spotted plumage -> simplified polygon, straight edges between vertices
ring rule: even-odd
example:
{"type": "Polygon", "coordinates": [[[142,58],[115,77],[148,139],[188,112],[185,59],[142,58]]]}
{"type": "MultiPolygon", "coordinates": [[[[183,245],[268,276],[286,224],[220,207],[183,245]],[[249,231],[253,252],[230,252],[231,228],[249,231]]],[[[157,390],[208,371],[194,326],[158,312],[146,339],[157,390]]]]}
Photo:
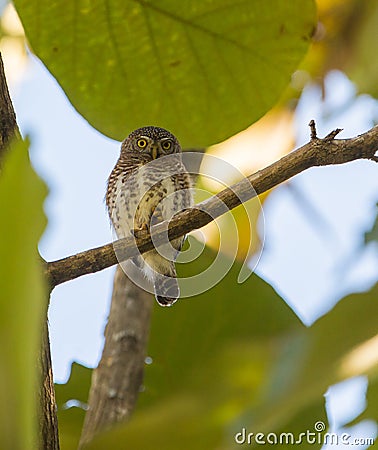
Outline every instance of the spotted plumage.
{"type": "MultiPolygon", "coordinates": [[[[156,127],[143,127],[132,132],[122,143],[120,156],[108,179],[106,202],[110,219],[119,238],[130,236],[135,230],[147,228],[163,220],[169,220],[175,214],[181,210],[190,207],[193,202],[190,190],[191,184],[190,178],[181,159],[181,147],[175,136],[165,129],[156,127]]],[[[180,238],[132,259],[134,263],[154,284],[155,298],[161,306],[170,306],[178,299],[180,292],[176,276],[175,261],[184,239],[180,238]]]]}

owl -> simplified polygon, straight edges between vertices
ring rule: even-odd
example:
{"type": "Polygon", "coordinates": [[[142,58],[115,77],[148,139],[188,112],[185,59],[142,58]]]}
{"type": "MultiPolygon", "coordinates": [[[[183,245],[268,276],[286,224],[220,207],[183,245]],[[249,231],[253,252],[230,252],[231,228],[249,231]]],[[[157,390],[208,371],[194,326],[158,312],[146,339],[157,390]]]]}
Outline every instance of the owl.
{"type": "MultiPolygon", "coordinates": [[[[191,190],[191,179],[182,161],[180,144],[175,136],[165,129],[152,126],[147,126],[134,131],[122,142],[120,156],[108,179],[106,197],[106,203],[110,219],[118,238],[127,237],[142,229],[147,229],[161,221],[170,220],[174,214],[193,205],[191,190]]],[[[178,299],[180,294],[175,265],[175,261],[182,246],[184,238],[180,238],[167,243],[162,247],[147,252],[132,259],[135,265],[153,284],[156,300],[162,306],[170,306],[178,299]]]]}

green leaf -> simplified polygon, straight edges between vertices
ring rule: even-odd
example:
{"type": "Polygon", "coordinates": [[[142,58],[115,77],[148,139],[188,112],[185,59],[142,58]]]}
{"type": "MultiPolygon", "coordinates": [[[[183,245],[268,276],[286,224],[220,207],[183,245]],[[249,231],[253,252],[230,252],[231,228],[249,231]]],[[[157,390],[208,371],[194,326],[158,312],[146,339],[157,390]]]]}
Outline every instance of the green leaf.
{"type": "Polygon", "coordinates": [[[92,370],[77,363],[72,363],[70,377],[67,383],[63,384],[55,384],[56,400],[58,411],[58,418],[60,438],[60,442],[62,449],[77,449],[83,424],[85,412],[83,408],[87,402],[91,380],[92,370]]]}
{"type": "Polygon", "coordinates": [[[0,449],[23,449],[28,450],[36,447],[37,429],[36,405],[37,401],[36,393],[39,380],[37,370],[37,360],[40,348],[40,335],[44,313],[47,303],[47,292],[44,282],[41,262],[38,255],[37,244],[47,222],[41,206],[46,195],[46,187],[32,169],[29,159],[27,142],[17,142],[7,152],[3,170],[0,174],[0,202],[2,215],[0,222],[0,290],[1,294],[0,311],[0,337],[2,352],[0,370],[0,403],[2,407],[0,413],[0,449]]]}
{"type": "MultiPolygon", "coordinates": [[[[100,441],[95,448],[124,448],[125,435],[132,448],[175,448],[184,439],[186,448],[200,448],[198,443],[202,442],[205,448],[214,448],[219,443],[230,420],[250,406],[264,385],[263,381],[281,347],[279,336],[298,332],[305,328],[286,304],[267,283],[253,274],[244,284],[235,284],[242,264],[236,262],[224,279],[210,290],[196,297],[182,300],[170,310],[155,307],[148,353],[153,360],[151,365],[146,366],[145,389],[140,397],[135,416],[126,430],[121,429],[120,433],[100,441]]],[[[59,413],[59,421],[62,432],[62,449],[74,449],[79,437],[82,418],[74,408],[59,413]]],[[[89,377],[74,364],[70,380],[62,397],[63,386],[57,386],[58,405],[70,398],[83,399],[89,387],[89,377]]],[[[214,253],[206,247],[201,256],[190,264],[178,264],[179,275],[189,277],[205,269],[214,261],[214,253]]],[[[195,239],[191,239],[191,247],[200,246],[195,239]]],[[[221,255],[222,262],[229,263],[228,259],[221,255]]]]}
{"type": "Polygon", "coordinates": [[[90,382],[91,382],[92,370],[75,362],[72,362],[69,380],[65,383],[55,385],[56,397],[56,401],[58,409],[63,408],[71,399],[81,403],[86,403],[88,398],[90,382]]]}
{"type": "Polygon", "coordinates": [[[377,216],[371,230],[365,233],[365,244],[375,241],[378,243],[378,202],[377,204],[377,216]]]}
{"type": "Polygon", "coordinates": [[[376,367],[376,373],[369,377],[369,383],[367,393],[367,407],[365,411],[358,417],[358,420],[368,419],[378,421],[378,367],[376,367]]]}
{"type": "MultiPolygon", "coordinates": [[[[280,450],[293,450],[293,446],[299,448],[302,450],[314,450],[322,448],[321,440],[320,442],[319,439],[328,429],[328,421],[325,406],[325,398],[320,394],[315,401],[306,404],[303,408],[297,409],[296,414],[286,420],[282,427],[275,431],[279,436],[283,433],[292,433],[295,441],[301,441],[295,445],[279,445],[280,450]],[[319,427],[324,424],[325,429],[318,432],[317,423],[319,427]],[[312,434],[307,435],[307,431],[312,434]],[[303,433],[306,433],[305,437],[303,433]]],[[[288,441],[282,441],[285,443],[288,441]]]]}
{"type": "Polygon", "coordinates": [[[101,132],[121,141],[132,129],[150,124],[166,127],[178,136],[184,146],[203,146],[220,141],[253,123],[271,108],[279,98],[308,47],[315,22],[315,6],[313,0],[245,0],[236,2],[232,0],[112,0],[104,1],[16,0],[15,5],[23,24],[32,49],[57,79],[73,105],[88,122],[101,132]]]}
{"type": "MultiPolygon", "coordinates": [[[[184,439],[186,448],[236,448],[234,436],[243,426],[251,432],[314,432],[315,423],[320,420],[326,424],[323,396],[330,384],[365,372],[365,366],[360,366],[348,371],[345,366],[351,351],[373,337],[376,331],[378,285],[368,293],[351,295],[342,300],[332,311],[308,329],[290,321],[290,312],[280,308],[280,299],[256,277],[248,280],[245,285],[235,287],[235,273],[232,271],[220,285],[196,300],[188,300],[179,308],[166,311],[157,310],[153,322],[150,352],[154,362],[146,370],[146,386],[133,420],[128,424],[100,437],[90,448],[102,449],[106,442],[116,449],[126,442],[141,449],[147,449],[154,445],[166,449],[177,448],[184,439]]],[[[320,442],[311,448],[321,448],[320,442]]]]}
{"type": "MultiPolygon", "coordinates": [[[[270,385],[267,389],[267,396],[261,399],[258,407],[251,407],[249,411],[244,413],[241,420],[244,424],[251,425],[262,431],[267,432],[281,428],[288,423],[294,423],[293,418],[301,415],[309,408],[319,411],[319,401],[329,386],[348,378],[368,373],[372,370],[372,365],[366,365],[366,351],[362,352],[363,360],[360,364],[353,353],[366,343],[370,341],[377,333],[378,301],[378,284],[367,293],[349,295],[340,301],[335,308],[302,333],[288,345],[288,352],[283,351],[278,357],[275,365],[272,369],[270,385]]],[[[314,416],[312,423],[302,423],[304,432],[309,426],[312,431],[315,423],[319,420],[325,422],[323,416],[314,416]]],[[[373,408],[378,408],[373,396],[373,408]]],[[[285,426],[286,431],[292,430],[285,426]]],[[[375,359],[375,367],[378,368],[375,359]]]]}
{"type": "Polygon", "coordinates": [[[363,4],[356,3],[355,14],[353,18],[355,21],[354,29],[352,37],[350,32],[345,33],[345,38],[344,48],[348,48],[348,55],[346,60],[345,71],[352,81],[356,84],[357,88],[360,93],[366,93],[378,99],[378,88],[377,84],[378,70],[378,62],[371,44],[376,40],[378,24],[378,6],[377,2],[367,2],[363,4]]]}
{"type": "MultiPolygon", "coordinates": [[[[128,447],[141,449],[162,448],[169,450],[181,447],[185,442],[185,449],[236,449],[235,436],[244,426],[248,432],[291,432],[296,436],[304,432],[314,432],[315,422],[322,421],[327,426],[323,396],[330,385],[350,377],[370,373],[378,368],[372,352],[370,365],[366,363],[366,342],[370,345],[377,332],[376,318],[378,314],[378,285],[365,293],[349,295],[338,303],[335,308],[309,328],[305,328],[274,290],[266,283],[253,274],[244,284],[236,284],[241,264],[236,262],[220,283],[198,296],[180,300],[173,308],[167,309],[156,307],[153,316],[148,354],[152,359],[152,364],[146,366],[144,388],[131,421],[98,437],[88,448],[95,449],[111,448],[115,450],[128,447]],[[362,365],[356,357],[361,347],[362,365]]],[[[201,256],[191,263],[179,265],[179,275],[188,276],[203,272],[214,260],[214,253],[206,248],[201,256]]],[[[373,383],[368,397],[370,413],[377,410],[375,386],[373,383]]],[[[321,443],[311,444],[303,443],[301,448],[320,449],[321,443]]],[[[190,245],[195,247],[198,243],[192,239],[190,245]]],[[[222,262],[226,262],[226,257],[220,255],[222,262]]],[[[202,283],[193,282],[198,289],[202,283]]]]}
{"type": "MultiPolygon", "coordinates": [[[[236,284],[241,265],[235,262],[230,271],[217,285],[200,295],[179,301],[173,308],[167,309],[156,307],[154,311],[148,353],[154,362],[145,368],[145,389],[140,395],[139,402],[133,418],[127,426],[116,429],[95,441],[89,448],[98,449],[108,447],[115,449],[124,448],[126,441],[131,448],[146,449],[154,448],[177,449],[185,443],[185,449],[207,449],[228,447],[233,438],[228,429],[233,421],[244,411],[255,404],[266,389],[272,366],[283,346],[282,338],[300,333],[306,329],[286,304],[268,284],[255,275],[251,275],[244,284],[236,284]]],[[[214,253],[206,248],[201,256],[191,263],[179,265],[179,273],[181,277],[203,272],[214,260],[214,253]]],[[[223,262],[228,262],[225,256],[219,255],[223,262]]],[[[192,239],[191,246],[199,245],[192,239]]],[[[201,287],[200,283],[193,281],[197,287],[201,287]]]]}

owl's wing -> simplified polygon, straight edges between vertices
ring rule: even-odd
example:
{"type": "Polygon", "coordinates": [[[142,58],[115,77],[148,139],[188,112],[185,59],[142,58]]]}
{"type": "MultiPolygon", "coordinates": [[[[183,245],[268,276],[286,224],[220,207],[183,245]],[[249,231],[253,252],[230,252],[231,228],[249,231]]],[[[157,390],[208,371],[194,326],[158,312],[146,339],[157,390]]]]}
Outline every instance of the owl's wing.
{"type": "MultiPolygon", "coordinates": [[[[151,224],[155,225],[160,222],[164,221],[168,221],[177,213],[193,205],[193,199],[191,191],[192,185],[190,175],[180,167],[180,171],[177,171],[175,175],[171,175],[163,181],[159,188],[164,195],[161,195],[160,200],[154,209],[151,219],[151,224]]],[[[180,250],[185,238],[183,237],[174,240],[171,244],[176,250],[180,250]]],[[[157,192],[155,196],[159,197],[159,192],[157,192]]]]}
{"type": "Polygon", "coordinates": [[[117,199],[117,194],[119,195],[122,186],[126,186],[127,181],[131,179],[137,172],[141,164],[141,162],[135,158],[135,156],[127,153],[121,154],[117,162],[109,176],[107,183],[107,189],[105,199],[109,215],[113,222],[112,214],[112,210],[114,209],[117,199]]]}
{"type": "Polygon", "coordinates": [[[161,201],[160,205],[161,211],[161,215],[163,220],[169,220],[177,213],[193,205],[193,199],[191,189],[192,187],[190,175],[186,172],[182,172],[174,175],[170,177],[170,181],[172,184],[171,189],[168,190],[168,193],[165,198],[161,201]]]}

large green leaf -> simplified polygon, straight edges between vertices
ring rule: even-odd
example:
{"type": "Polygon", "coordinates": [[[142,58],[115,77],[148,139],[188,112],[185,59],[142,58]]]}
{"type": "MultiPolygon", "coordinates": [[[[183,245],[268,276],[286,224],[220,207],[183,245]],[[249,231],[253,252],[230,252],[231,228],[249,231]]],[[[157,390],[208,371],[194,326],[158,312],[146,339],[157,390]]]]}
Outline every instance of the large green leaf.
{"type": "Polygon", "coordinates": [[[46,195],[46,188],[31,167],[28,155],[28,143],[21,141],[8,150],[3,170],[0,174],[0,201],[1,209],[0,232],[0,330],[1,352],[0,377],[0,449],[28,449],[35,448],[37,424],[36,407],[37,400],[36,393],[38,384],[37,361],[40,345],[40,335],[42,320],[47,302],[47,293],[44,283],[41,263],[38,256],[37,245],[46,222],[42,207],[42,203],[46,195]]]}
{"type": "MultiPolygon", "coordinates": [[[[179,301],[173,308],[167,309],[156,307],[154,312],[148,353],[153,363],[146,366],[145,383],[134,416],[129,423],[99,437],[89,448],[100,449],[109,447],[113,449],[136,448],[140,449],[161,448],[167,450],[179,448],[185,443],[185,449],[223,449],[240,448],[234,441],[234,437],[244,426],[248,432],[291,432],[296,436],[307,431],[314,432],[316,422],[321,421],[327,426],[323,396],[329,386],[351,376],[367,373],[367,365],[349,364],[357,350],[377,334],[378,285],[366,293],[350,295],[339,302],[334,309],[309,328],[305,328],[271,287],[253,274],[243,285],[236,282],[241,265],[235,262],[233,267],[221,282],[203,294],[179,301]]],[[[203,272],[214,259],[214,253],[206,249],[196,261],[178,266],[181,277],[203,272]]],[[[71,398],[84,399],[88,388],[87,380],[78,393],[77,384],[71,398]]],[[[369,410],[378,409],[373,390],[369,397],[369,410]]],[[[321,444],[302,443],[301,448],[320,448],[321,444]]],[[[77,421],[75,431],[77,440],[81,429],[77,421]]]]}
{"type": "MultiPolygon", "coordinates": [[[[299,433],[314,432],[316,423],[320,421],[327,427],[323,396],[329,385],[351,376],[367,372],[365,365],[357,366],[349,373],[345,369],[345,362],[354,350],[377,334],[378,285],[367,293],[350,295],[344,299],[328,314],[308,329],[290,323],[290,313],[271,308],[280,303],[271,290],[269,299],[264,296],[261,281],[256,278],[248,281],[251,295],[243,296],[241,291],[228,285],[231,279],[224,281],[210,295],[187,302],[181,313],[178,309],[169,311],[170,318],[160,310],[156,311],[151,338],[154,361],[147,369],[146,386],[133,420],[127,425],[119,427],[97,439],[89,448],[100,449],[108,445],[115,449],[123,449],[126,443],[131,448],[146,449],[155,448],[174,449],[185,443],[185,449],[223,449],[240,448],[234,441],[235,434],[245,427],[248,432],[278,433],[291,431],[298,439],[299,433]],[[259,310],[259,301],[262,297],[264,306],[259,310]],[[210,304],[210,312],[204,304],[210,304]],[[281,321],[282,328],[276,326],[281,321]]],[[[374,383],[368,400],[370,413],[377,408],[374,383]]],[[[320,434],[316,433],[317,444],[303,441],[300,448],[321,448],[320,434]]]]}
{"type": "MultiPolygon", "coordinates": [[[[235,262],[229,273],[217,285],[200,295],[183,300],[168,310],[157,307],[154,312],[148,353],[153,362],[146,367],[144,391],[141,395],[134,418],[128,425],[98,439],[89,448],[101,449],[107,445],[115,449],[124,448],[126,442],[129,447],[142,449],[161,448],[167,450],[179,448],[196,449],[228,448],[233,439],[229,429],[231,424],[239,415],[258,402],[268,385],[274,363],[289,339],[306,329],[291,310],[270,286],[254,274],[244,284],[238,284],[237,280],[241,264],[235,262]]],[[[214,253],[206,248],[201,257],[191,263],[179,266],[179,274],[184,277],[203,272],[214,260],[214,253]]],[[[196,246],[194,239],[190,246],[196,246]]]]}
{"type": "Polygon", "coordinates": [[[135,127],[153,124],[166,127],[179,136],[184,145],[203,146],[217,142],[244,128],[259,118],[275,104],[308,47],[315,20],[315,8],[313,0],[183,0],[78,0],[15,0],[15,4],[23,24],[32,49],[56,78],[74,106],[96,129],[113,138],[120,140],[135,127]]]}
{"type": "MultiPolygon", "coordinates": [[[[167,309],[156,307],[154,311],[148,355],[154,360],[151,365],[146,366],[145,389],[140,397],[135,418],[130,422],[132,437],[127,437],[132,448],[176,448],[181,439],[185,436],[186,448],[198,448],[198,442],[202,442],[210,449],[221,442],[225,425],[237,414],[249,407],[264,385],[263,381],[281,347],[280,336],[295,333],[305,328],[286,304],[266,282],[253,274],[243,285],[236,282],[242,264],[235,263],[223,280],[212,289],[198,296],[181,300],[173,308],[167,309]],[[143,445],[137,436],[144,427],[149,433],[142,439],[143,445]]],[[[200,258],[191,263],[179,265],[180,276],[189,276],[201,272],[214,261],[214,253],[206,248],[200,258]]],[[[73,381],[82,379],[82,371],[77,371],[75,366],[69,382],[73,387],[69,396],[66,390],[61,397],[61,387],[57,387],[57,396],[65,402],[69,398],[84,400],[88,389],[87,382],[83,383],[81,390],[76,390],[80,383],[73,381]]],[[[59,416],[61,428],[68,430],[70,436],[64,441],[68,444],[75,441],[71,433],[80,433],[81,418],[77,420],[75,431],[72,424],[78,412],[71,408],[59,416]]],[[[96,448],[124,448],[123,438],[113,436],[110,444],[99,443],[96,448]]],[[[74,445],[66,445],[64,449],[74,449],[74,445]]],[[[197,246],[194,238],[190,246],[197,246]]],[[[227,258],[221,255],[221,259],[228,263],[227,258]]]]}

